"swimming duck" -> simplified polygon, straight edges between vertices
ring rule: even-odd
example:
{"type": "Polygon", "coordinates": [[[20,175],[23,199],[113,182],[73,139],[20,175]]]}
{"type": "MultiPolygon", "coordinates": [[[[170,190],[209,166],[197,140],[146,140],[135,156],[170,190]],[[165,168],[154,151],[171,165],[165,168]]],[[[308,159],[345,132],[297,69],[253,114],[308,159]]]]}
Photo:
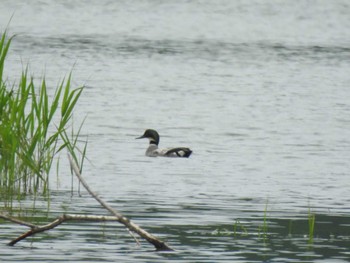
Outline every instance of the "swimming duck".
{"type": "Polygon", "coordinates": [[[145,155],[151,157],[163,156],[164,157],[184,157],[188,158],[191,154],[192,152],[189,148],[185,147],[167,148],[162,149],[158,148],[158,146],[160,138],[158,132],[152,129],[147,129],[142,136],[135,138],[137,139],[148,138],[149,140],[149,146],[146,151],[145,155]]]}

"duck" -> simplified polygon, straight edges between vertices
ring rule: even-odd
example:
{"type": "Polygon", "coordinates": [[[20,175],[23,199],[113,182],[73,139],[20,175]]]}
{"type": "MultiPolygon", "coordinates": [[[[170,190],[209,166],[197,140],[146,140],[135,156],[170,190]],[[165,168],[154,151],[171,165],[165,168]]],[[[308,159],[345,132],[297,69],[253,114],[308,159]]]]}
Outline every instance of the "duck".
{"type": "Polygon", "coordinates": [[[156,157],[160,156],[165,157],[182,157],[187,158],[192,154],[192,150],[191,149],[186,147],[164,148],[162,149],[158,148],[159,140],[160,142],[160,137],[157,131],[153,129],[146,129],[143,135],[142,136],[135,138],[137,139],[141,139],[145,138],[149,139],[149,145],[145,153],[146,156],[151,157],[156,157]]]}

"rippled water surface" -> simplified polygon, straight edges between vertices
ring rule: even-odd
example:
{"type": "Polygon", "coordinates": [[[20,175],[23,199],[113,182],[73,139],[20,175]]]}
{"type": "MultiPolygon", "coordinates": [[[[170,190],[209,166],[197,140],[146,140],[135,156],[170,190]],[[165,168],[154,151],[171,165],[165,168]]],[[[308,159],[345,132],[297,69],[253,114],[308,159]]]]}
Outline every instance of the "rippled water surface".
{"type": "MultiPolygon", "coordinates": [[[[145,229],[167,241],[176,252],[156,253],[144,240],[139,247],[126,230],[116,223],[67,223],[49,232],[21,242],[16,247],[7,247],[6,243],[24,230],[10,224],[1,224],[0,253],[2,261],[43,262],[65,261],[80,262],[166,262],[348,262],[350,258],[349,158],[350,154],[350,46],[350,4],[346,1],[252,1],[43,1],[5,1],[0,2],[0,27],[3,32],[13,14],[9,29],[10,34],[15,34],[5,69],[9,82],[16,82],[22,68],[29,63],[31,72],[40,79],[44,74],[52,88],[73,69],[73,84],[86,86],[74,118],[77,124],[86,116],[83,132],[88,138],[88,161],[84,169],[85,179],[102,198],[145,229]],[[148,141],[133,140],[147,128],[157,129],[161,136],[160,146],[190,146],[195,153],[188,159],[147,158],[144,154],[148,141]],[[309,215],[315,215],[315,229],[312,241],[309,236],[309,215]]],[[[80,197],[76,190],[71,197],[69,169],[62,167],[58,182],[54,177],[50,219],[63,213],[106,214],[84,190],[80,197]]]]}

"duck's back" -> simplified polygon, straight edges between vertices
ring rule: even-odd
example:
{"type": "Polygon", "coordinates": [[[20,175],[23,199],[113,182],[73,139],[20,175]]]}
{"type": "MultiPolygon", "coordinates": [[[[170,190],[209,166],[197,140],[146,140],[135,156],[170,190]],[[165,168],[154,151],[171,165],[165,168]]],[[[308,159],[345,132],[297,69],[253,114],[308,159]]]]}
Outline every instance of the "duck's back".
{"type": "Polygon", "coordinates": [[[183,157],[187,158],[192,154],[192,150],[186,147],[166,148],[162,149],[158,148],[158,146],[154,144],[150,144],[146,151],[145,155],[151,157],[155,157],[159,156],[166,157],[183,157]]]}
{"type": "Polygon", "coordinates": [[[175,147],[177,148],[172,148],[166,149],[165,156],[172,157],[183,157],[187,158],[192,154],[192,150],[186,147],[175,147]]]}

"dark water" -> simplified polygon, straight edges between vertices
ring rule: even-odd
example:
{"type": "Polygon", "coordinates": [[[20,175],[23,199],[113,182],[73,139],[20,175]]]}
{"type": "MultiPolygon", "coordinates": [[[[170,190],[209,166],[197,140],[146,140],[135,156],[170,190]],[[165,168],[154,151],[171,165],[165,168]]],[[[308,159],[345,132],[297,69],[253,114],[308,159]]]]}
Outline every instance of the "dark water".
{"type": "MultiPolygon", "coordinates": [[[[346,262],[350,260],[349,154],[350,106],[349,102],[350,64],[350,4],[346,1],[319,1],[144,1],[42,2],[0,1],[0,27],[4,28],[14,13],[8,30],[15,35],[5,71],[9,81],[16,81],[24,64],[30,63],[30,71],[40,78],[44,74],[53,88],[73,68],[74,84],[87,85],[75,116],[76,123],[87,116],[83,134],[89,137],[88,155],[91,162],[84,167],[85,177],[93,189],[112,205],[141,226],[167,241],[177,251],[169,253],[154,253],[153,248],[144,241],[138,246],[126,230],[114,223],[76,223],[63,225],[55,230],[20,243],[11,249],[5,243],[21,232],[17,226],[1,225],[0,256],[4,261],[47,262],[59,261],[138,262],[275,262],[346,262]],[[161,135],[161,146],[190,146],[194,152],[190,159],[147,158],[143,155],[148,142],[133,140],[147,128],[157,129],[161,135]],[[316,216],[313,240],[309,239],[309,213],[316,216]]],[[[69,170],[62,167],[58,183],[54,175],[52,185],[54,197],[51,203],[52,218],[62,212],[104,214],[103,210],[85,193],[80,198],[75,191],[71,199],[69,170]]]]}

